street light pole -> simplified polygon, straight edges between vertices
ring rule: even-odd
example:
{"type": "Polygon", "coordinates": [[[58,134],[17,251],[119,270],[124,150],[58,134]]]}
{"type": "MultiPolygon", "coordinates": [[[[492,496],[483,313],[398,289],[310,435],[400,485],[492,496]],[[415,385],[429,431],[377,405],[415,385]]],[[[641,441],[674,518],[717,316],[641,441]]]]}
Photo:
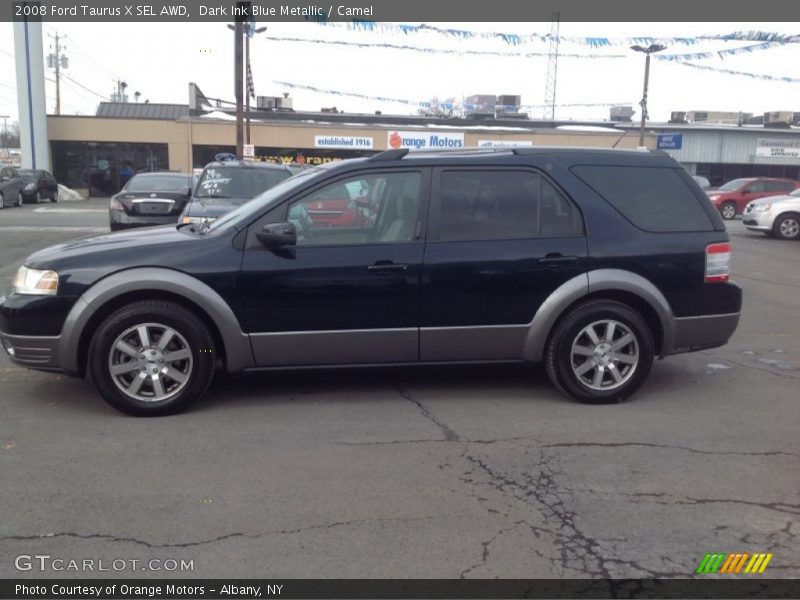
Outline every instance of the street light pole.
{"type": "Polygon", "coordinates": [[[643,93],[640,103],[641,109],[641,117],[639,137],[639,147],[644,147],[644,133],[646,120],[648,116],[647,109],[647,102],[649,79],[650,55],[666,49],[666,45],[656,44],[651,44],[650,46],[644,47],[637,45],[631,46],[632,50],[646,54],[643,93]]]}

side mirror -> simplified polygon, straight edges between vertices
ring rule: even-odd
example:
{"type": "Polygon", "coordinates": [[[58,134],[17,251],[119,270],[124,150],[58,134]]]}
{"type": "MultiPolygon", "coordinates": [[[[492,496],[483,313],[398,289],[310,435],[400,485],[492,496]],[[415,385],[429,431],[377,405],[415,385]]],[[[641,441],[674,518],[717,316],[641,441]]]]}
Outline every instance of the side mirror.
{"type": "Polygon", "coordinates": [[[296,245],[297,239],[295,224],[288,222],[274,223],[265,225],[262,230],[256,233],[256,236],[262,245],[268,248],[275,248],[283,246],[292,246],[296,245]]]}
{"type": "Polygon", "coordinates": [[[361,196],[355,199],[355,201],[356,205],[363,208],[368,208],[370,205],[370,201],[368,197],[366,196],[361,196]]]}

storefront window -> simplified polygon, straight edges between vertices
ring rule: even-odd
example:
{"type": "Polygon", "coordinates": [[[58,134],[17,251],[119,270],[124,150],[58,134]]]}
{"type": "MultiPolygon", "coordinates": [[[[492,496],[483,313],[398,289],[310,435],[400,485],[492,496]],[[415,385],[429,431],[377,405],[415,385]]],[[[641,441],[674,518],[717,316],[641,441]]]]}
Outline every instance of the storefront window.
{"type": "Polygon", "coordinates": [[[109,196],[117,193],[135,173],[169,170],[168,144],[146,143],[104,142],[51,141],[53,173],[57,181],[71,188],[87,189],[90,196],[109,196]]]}

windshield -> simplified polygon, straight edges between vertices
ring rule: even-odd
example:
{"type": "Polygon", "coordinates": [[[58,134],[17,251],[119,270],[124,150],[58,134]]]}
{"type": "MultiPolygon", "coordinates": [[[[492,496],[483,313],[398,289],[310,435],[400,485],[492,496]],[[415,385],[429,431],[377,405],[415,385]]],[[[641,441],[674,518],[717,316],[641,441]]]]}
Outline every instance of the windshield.
{"type": "Polygon", "coordinates": [[[152,191],[179,192],[186,190],[190,187],[190,181],[188,177],[184,175],[146,175],[144,176],[134,176],[125,187],[123,191],[130,192],[148,192],[152,191]]]}
{"type": "Polygon", "coordinates": [[[305,170],[275,185],[250,202],[244,204],[212,222],[207,230],[216,230],[224,227],[228,224],[242,220],[247,220],[258,215],[276,199],[305,184],[317,176],[325,172],[323,168],[319,167],[305,170]]]}
{"type": "Polygon", "coordinates": [[[718,190],[721,191],[735,191],[751,180],[745,179],[735,179],[728,182],[721,186],[718,190]]]}
{"type": "Polygon", "coordinates": [[[291,176],[291,173],[285,170],[248,167],[232,166],[228,167],[215,167],[205,169],[198,183],[195,198],[226,198],[249,199],[254,197],[291,176]]]}

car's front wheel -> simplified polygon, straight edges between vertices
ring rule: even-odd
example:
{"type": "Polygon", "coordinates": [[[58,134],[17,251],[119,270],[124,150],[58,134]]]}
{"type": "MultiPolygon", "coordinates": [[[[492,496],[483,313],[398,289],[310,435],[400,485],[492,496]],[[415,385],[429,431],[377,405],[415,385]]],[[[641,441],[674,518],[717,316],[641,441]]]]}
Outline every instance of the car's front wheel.
{"type": "Polygon", "coordinates": [[[800,214],[788,213],[789,214],[780,215],[775,221],[773,228],[773,232],[776,237],[783,240],[796,240],[800,239],[800,214]]]}
{"type": "Polygon", "coordinates": [[[647,378],[654,358],[654,340],[649,327],[640,314],[629,306],[620,302],[608,300],[594,300],[582,304],[575,308],[560,321],[550,339],[546,354],[546,368],[551,381],[563,392],[579,401],[589,403],[605,403],[622,401],[635,392],[647,378]]]}
{"type": "Polygon", "coordinates": [[[189,310],[174,303],[157,300],[148,300],[133,303],[114,312],[99,326],[90,343],[88,362],[89,374],[97,389],[109,404],[122,411],[135,416],[157,416],[179,412],[205,393],[213,377],[215,364],[215,355],[213,339],[205,323],[189,310]]]}
{"type": "Polygon", "coordinates": [[[736,207],[735,203],[731,202],[725,202],[720,209],[722,217],[726,220],[731,220],[735,218],[736,214],[736,207]]]}
{"type": "Polygon", "coordinates": [[[17,198],[16,206],[18,207],[22,207],[24,203],[24,200],[22,192],[19,192],[17,198]]]}
{"type": "Polygon", "coordinates": [[[4,196],[1,192],[0,195],[0,209],[2,209],[5,207],[4,204],[4,196]]]}

